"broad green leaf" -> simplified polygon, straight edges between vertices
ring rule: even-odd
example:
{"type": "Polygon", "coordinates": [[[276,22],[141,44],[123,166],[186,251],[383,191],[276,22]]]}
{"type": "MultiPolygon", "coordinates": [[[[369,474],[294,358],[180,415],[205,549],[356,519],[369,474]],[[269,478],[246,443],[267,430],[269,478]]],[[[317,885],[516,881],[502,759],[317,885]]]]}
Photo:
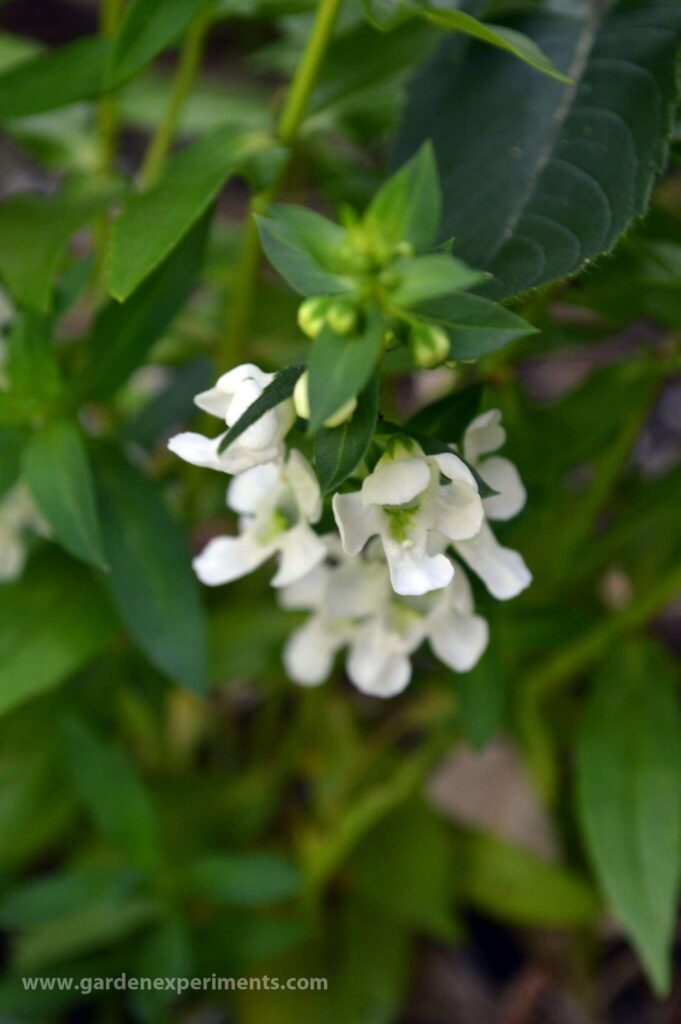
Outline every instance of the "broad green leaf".
{"type": "Polygon", "coordinates": [[[413,79],[397,152],[405,159],[427,139],[433,139],[444,197],[442,238],[455,236],[457,254],[473,266],[492,272],[494,279],[481,290],[494,299],[517,294],[577,271],[599,253],[610,249],[635,218],[645,211],[655,175],[664,164],[676,95],[676,55],[681,22],[681,6],[664,0],[622,0],[618,3],[509,17],[509,25],[533,39],[558,67],[576,80],[576,87],[550,80],[538,81],[534,72],[504,53],[458,37],[446,42],[413,79]]]}
{"type": "Polygon", "coordinates": [[[6,349],[6,359],[3,368],[10,390],[10,397],[14,397],[27,414],[25,418],[30,419],[32,415],[41,415],[60,397],[63,385],[60,371],[55,359],[52,318],[32,312],[26,312],[17,316],[8,335],[6,349]]]}
{"type": "Polygon", "coordinates": [[[299,895],[302,887],[302,880],[299,872],[290,861],[276,854],[256,851],[242,854],[206,854],[192,864],[183,875],[182,885],[187,894],[213,901],[238,906],[260,906],[291,899],[299,895]]]}
{"type": "Polygon", "coordinates": [[[262,246],[270,262],[293,289],[306,296],[343,293],[351,287],[352,281],[345,274],[345,267],[341,254],[346,235],[345,229],[312,210],[291,204],[274,204],[268,207],[267,215],[256,218],[262,246]]]}
{"type": "Polygon", "coordinates": [[[322,492],[326,494],[336,491],[342,482],[347,479],[360,464],[364,458],[371,442],[377,420],[378,410],[379,380],[375,376],[359,395],[357,407],[352,417],[336,428],[322,428],[315,434],[314,447],[315,465],[322,492]]]}
{"type": "Polygon", "coordinates": [[[439,228],[442,200],[436,163],[432,145],[426,141],[414,157],[410,160],[383,185],[370,204],[364,216],[364,223],[395,244],[404,241],[412,245],[417,252],[425,251],[432,245],[439,228]]]}
{"type": "Polygon", "coordinates": [[[104,71],[111,52],[111,41],[95,36],[89,36],[51,51],[41,53],[12,66],[0,75],[0,122],[48,111],[95,96],[101,91],[104,71]]]}
{"type": "Polygon", "coordinates": [[[470,671],[455,675],[448,680],[454,686],[457,696],[458,717],[465,735],[472,747],[481,750],[501,727],[506,709],[508,694],[508,686],[504,667],[494,648],[488,649],[475,667],[470,671]]]}
{"type": "Polygon", "coordinates": [[[210,5],[210,0],[134,0],[127,8],[114,45],[109,70],[109,82],[116,84],[134,74],[179,38],[198,14],[210,5]]]}
{"type": "Polygon", "coordinates": [[[451,443],[459,443],[467,427],[478,413],[482,398],[483,386],[476,384],[447,395],[418,411],[408,422],[409,429],[428,435],[436,436],[451,443]]]}
{"type": "Polygon", "coordinates": [[[0,714],[7,712],[30,698],[54,688],[97,654],[113,639],[117,627],[110,608],[103,594],[82,568],[65,558],[44,557],[31,561],[22,580],[0,586],[0,714]]]}
{"type": "Polygon", "coordinates": [[[349,400],[360,393],[374,373],[381,352],[383,330],[381,318],[373,313],[368,316],[361,332],[351,336],[338,336],[326,325],[313,341],[308,360],[310,413],[310,430],[315,432],[323,422],[349,400]]]}
{"type": "Polygon", "coordinates": [[[595,682],[579,739],[578,754],[578,808],[587,847],[601,885],[610,904],[637,949],[657,992],[663,995],[670,986],[670,951],[674,934],[681,862],[681,726],[673,668],[660,651],[647,644],[632,642],[614,653],[595,682]]]}
{"type": "Polygon", "coordinates": [[[572,79],[560,71],[532,39],[511,28],[482,22],[462,11],[431,8],[426,10],[423,15],[427,20],[438,27],[461,32],[507,51],[540,72],[565,84],[572,84],[572,79]]]}
{"type": "Polygon", "coordinates": [[[149,191],[128,198],[112,228],[108,268],[109,288],[112,295],[120,301],[127,299],[147,276],[165,259],[212,203],[226,180],[242,165],[243,161],[264,145],[262,138],[239,134],[232,127],[217,129],[170,158],[157,184],[149,191]]]}
{"type": "Polygon", "coordinates": [[[428,302],[421,311],[430,317],[439,320],[450,336],[451,344],[451,359],[475,359],[496,351],[513,341],[537,333],[537,329],[519,316],[500,305],[476,295],[457,292],[449,297],[428,302]]]}
{"type": "Polygon", "coordinates": [[[228,429],[219,446],[219,452],[223,451],[232,443],[249,427],[271,409],[292,396],[297,381],[305,369],[303,365],[295,365],[279,371],[257,399],[251,404],[233,426],[228,429]]]}
{"type": "Polygon", "coordinates": [[[73,555],[100,568],[106,568],[99,525],[94,487],[88,457],[82,437],[76,425],[63,419],[36,431],[26,447],[23,457],[24,475],[36,504],[60,542],[73,555]]]}
{"type": "Polygon", "coordinates": [[[159,861],[159,839],[157,818],[150,795],[139,777],[132,757],[123,746],[105,742],[95,735],[85,723],[75,718],[69,718],[64,725],[64,748],[68,767],[75,787],[101,835],[123,851],[132,863],[143,868],[153,868],[159,861]]]}
{"type": "Polygon", "coordinates": [[[206,645],[204,616],[197,582],[192,571],[182,531],[167,510],[156,487],[114,451],[101,450],[95,460],[96,478],[101,490],[100,512],[105,552],[110,569],[105,578],[122,619],[131,635],[153,664],[172,679],[199,693],[204,692],[206,675],[206,645]]]}
{"type": "Polygon", "coordinates": [[[466,839],[456,877],[462,898],[488,914],[517,925],[536,927],[571,927],[594,923],[599,909],[598,900],[586,881],[566,868],[540,859],[516,846],[486,834],[473,834],[466,839]]]}
{"type": "Polygon", "coordinates": [[[180,245],[125,303],[112,302],[105,306],[96,319],[89,344],[90,362],[73,386],[82,398],[104,398],[114,393],[136,368],[144,362],[152,345],[161,338],[175,316],[183,307],[192,291],[201,266],[210,220],[206,214],[194,227],[180,245]]]}
{"type": "Polygon", "coordinates": [[[37,311],[46,312],[50,306],[56,273],[67,243],[76,230],[88,223],[105,210],[120,190],[120,186],[112,182],[99,183],[95,181],[66,189],[54,196],[26,193],[13,196],[0,205],[0,276],[10,294],[18,304],[37,311]]]}
{"type": "Polygon", "coordinates": [[[408,309],[476,285],[485,280],[487,275],[472,269],[456,258],[443,254],[433,254],[397,261],[393,265],[394,272],[400,277],[400,282],[390,296],[392,303],[401,308],[408,309]]]}

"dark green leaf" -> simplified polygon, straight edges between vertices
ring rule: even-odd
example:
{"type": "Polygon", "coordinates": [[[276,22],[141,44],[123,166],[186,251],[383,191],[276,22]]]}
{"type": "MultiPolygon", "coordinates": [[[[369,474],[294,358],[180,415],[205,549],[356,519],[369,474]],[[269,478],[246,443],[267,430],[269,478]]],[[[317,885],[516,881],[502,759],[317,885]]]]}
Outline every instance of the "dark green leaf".
{"type": "Polygon", "coordinates": [[[110,41],[99,37],[87,37],[61,47],[57,50],[41,53],[12,66],[0,76],[0,122],[48,111],[95,96],[101,91],[104,71],[111,53],[110,41]]]}
{"type": "Polygon", "coordinates": [[[420,311],[440,321],[451,338],[451,358],[463,360],[476,359],[500,349],[512,341],[537,333],[537,329],[517,315],[500,305],[473,294],[457,293],[446,298],[427,303],[420,311]]]}
{"type": "Polygon", "coordinates": [[[426,141],[414,157],[410,160],[383,185],[370,204],[364,216],[364,221],[394,243],[405,241],[411,244],[417,252],[427,250],[432,244],[439,228],[442,200],[437,167],[432,145],[426,141]]]}
{"type": "Polygon", "coordinates": [[[88,457],[81,434],[74,423],[65,420],[55,422],[36,432],[25,449],[23,460],[24,475],[37,506],[61,544],[74,556],[99,568],[106,568],[100,532],[94,487],[88,457]]]}
{"type": "Polygon", "coordinates": [[[484,389],[482,384],[476,384],[456,392],[446,395],[420,410],[408,421],[408,428],[424,434],[445,438],[451,443],[460,443],[465,430],[478,413],[484,389]]]}
{"type": "Polygon", "coordinates": [[[40,413],[59,396],[62,388],[61,376],[55,357],[53,339],[53,323],[51,318],[30,311],[16,316],[7,340],[7,358],[4,370],[12,393],[27,411],[40,413]]]}
{"type": "Polygon", "coordinates": [[[374,372],[381,353],[383,329],[381,318],[373,312],[368,316],[361,332],[351,336],[337,336],[328,326],[324,327],[314,340],[310,352],[308,364],[309,378],[310,430],[315,432],[323,422],[363,389],[374,372]]]}
{"type": "Polygon", "coordinates": [[[136,73],[161,52],[176,41],[199,13],[209,5],[210,0],[133,0],[126,11],[115,42],[109,70],[109,81],[116,84],[136,73]]]}
{"type": "Polygon", "coordinates": [[[681,729],[674,669],[657,649],[640,641],[615,651],[596,682],[579,740],[578,757],[579,812],[587,846],[598,877],[609,902],[639,952],[657,993],[664,994],[670,985],[670,949],[674,933],[681,861],[681,729]]]}
{"type": "Polygon", "coordinates": [[[190,565],[182,532],[167,510],[155,486],[114,451],[100,451],[95,462],[97,482],[101,489],[101,519],[105,551],[111,570],[105,577],[121,616],[131,635],[153,664],[172,679],[197,692],[204,692],[206,676],[206,645],[204,616],[198,586],[190,565]]]}
{"type": "Polygon", "coordinates": [[[446,43],[413,80],[399,150],[405,158],[429,138],[434,142],[444,196],[442,237],[456,236],[456,253],[471,265],[490,271],[495,277],[482,291],[495,298],[517,294],[580,269],[586,261],[611,248],[633,219],[646,209],[655,173],[663,166],[676,95],[676,54],[681,21],[681,7],[664,0],[636,0],[596,6],[586,4],[571,11],[515,16],[510,24],[534,40],[558,66],[577,80],[576,88],[548,80],[539,83],[533,71],[500,51],[456,38],[446,43]]]}
{"type": "Polygon", "coordinates": [[[292,396],[297,381],[305,369],[303,365],[298,365],[285,368],[277,373],[274,378],[261,394],[248,408],[237,421],[226,433],[219,446],[219,452],[223,451],[232,443],[249,427],[271,409],[292,396]]]}
{"type": "Polygon", "coordinates": [[[315,435],[314,454],[317,473],[323,494],[327,494],[337,490],[342,482],[349,477],[364,459],[372,438],[377,420],[378,410],[379,382],[378,377],[374,377],[358,397],[358,405],[352,417],[340,426],[333,428],[321,428],[315,435]]]}
{"type": "Polygon", "coordinates": [[[291,862],[276,854],[259,852],[244,854],[206,854],[191,865],[184,877],[184,887],[189,894],[220,903],[225,903],[237,906],[259,906],[290,899],[299,895],[302,885],[300,873],[291,862]]]}
{"type": "Polygon", "coordinates": [[[482,658],[472,670],[453,676],[452,682],[456,690],[458,701],[458,716],[467,739],[473,748],[481,750],[502,726],[506,708],[508,692],[507,683],[503,664],[493,648],[492,648],[487,650],[482,658]]]}
{"type": "Polygon", "coordinates": [[[273,204],[268,208],[267,216],[256,217],[263,249],[272,264],[293,289],[306,296],[343,293],[349,289],[352,282],[345,274],[345,268],[340,254],[345,238],[344,228],[311,210],[291,204],[273,204]]]}
{"type": "Polygon", "coordinates": [[[22,448],[25,441],[25,433],[16,427],[0,427],[0,499],[14,484],[18,478],[20,470],[22,448]]]}

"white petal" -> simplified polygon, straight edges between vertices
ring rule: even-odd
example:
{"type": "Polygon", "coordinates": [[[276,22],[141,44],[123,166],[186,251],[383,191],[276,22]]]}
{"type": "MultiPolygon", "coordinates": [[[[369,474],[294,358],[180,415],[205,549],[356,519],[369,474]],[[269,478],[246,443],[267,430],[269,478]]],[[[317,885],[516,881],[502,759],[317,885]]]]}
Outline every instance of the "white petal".
{"type": "Polygon", "coordinates": [[[441,473],[453,481],[461,481],[466,483],[472,488],[477,490],[477,484],[475,478],[466,464],[457,455],[453,453],[441,453],[431,456],[438,466],[441,473]]]}
{"type": "Polygon", "coordinates": [[[498,494],[484,499],[484,510],[488,518],[495,520],[507,520],[515,516],[524,507],[526,500],[526,491],[516,467],[510,460],[495,455],[486,459],[481,463],[480,470],[481,474],[485,480],[498,494]]]}
{"type": "Polygon", "coordinates": [[[332,505],[335,519],[339,529],[344,550],[349,555],[353,556],[358,554],[366,544],[369,538],[378,532],[380,523],[378,511],[372,508],[365,508],[358,492],[347,494],[336,494],[333,498],[332,505]]]}
{"type": "Polygon", "coordinates": [[[253,515],[260,509],[264,501],[271,497],[275,490],[282,487],[281,475],[277,465],[270,463],[248,469],[237,476],[230,482],[227,493],[227,503],[231,509],[240,514],[247,515],[253,515]]]}
{"type": "Polygon", "coordinates": [[[484,518],[483,504],[476,488],[471,487],[468,483],[460,482],[447,485],[439,489],[435,502],[435,526],[446,537],[453,541],[470,538],[478,533],[484,518]]]}
{"type": "Polygon", "coordinates": [[[335,651],[339,645],[336,638],[326,630],[317,619],[311,618],[306,624],[292,634],[284,648],[283,657],[286,672],[293,681],[304,686],[316,686],[323,682],[331,672],[335,651]]]}
{"type": "Polygon", "coordinates": [[[281,553],[281,559],[279,568],[272,580],[272,585],[276,587],[283,587],[296,581],[305,575],[326,557],[326,549],[322,540],[309,526],[306,522],[301,522],[281,536],[279,545],[281,553]]]}
{"type": "Polygon", "coordinates": [[[280,460],[283,447],[279,444],[270,445],[260,449],[244,447],[241,443],[241,437],[226,449],[220,457],[221,461],[220,468],[229,473],[237,475],[243,473],[256,466],[269,464],[280,460]]]}
{"type": "Polygon", "coordinates": [[[218,448],[223,436],[215,438],[208,438],[198,433],[186,432],[174,436],[168,442],[168,448],[182,459],[194,465],[229,472],[227,465],[228,461],[226,457],[230,449],[221,456],[218,452],[218,448]]]}
{"type": "Polygon", "coordinates": [[[411,665],[409,657],[386,648],[382,631],[373,623],[359,630],[351,646],[346,665],[347,674],[357,689],[368,695],[384,698],[393,696],[403,691],[410,681],[411,675],[411,665]]]}
{"type": "Polygon", "coordinates": [[[276,544],[262,545],[258,544],[252,532],[248,531],[237,537],[218,537],[211,540],[198,557],[193,562],[194,569],[201,582],[210,586],[215,586],[230,582],[253,571],[270,557],[277,548],[276,544]]]}
{"type": "Polygon", "coordinates": [[[297,449],[292,449],[289,454],[286,469],[288,479],[301,512],[309,522],[317,522],[321,515],[321,494],[317,478],[312,468],[303,455],[297,449]]]}
{"type": "Polygon", "coordinates": [[[359,558],[333,570],[325,602],[326,613],[333,619],[361,619],[373,613],[384,605],[391,595],[387,565],[384,563],[370,562],[359,558]]]}
{"type": "Polygon", "coordinates": [[[394,540],[388,534],[382,534],[385,553],[388,562],[393,590],[398,594],[405,596],[418,596],[445,587],[451,582],[454,572],[451,561],[443,554],[431,556],[426,553],[424,545],[418,544],[409,547],[394,540]]]}
{"type": "Polygon", "coordinates": [[[26,547],[20,539],[3,535],[0,539],[0,582],[6,582],[14,580],[20,576],[24,566],[26,557],[26,547]]]}
{"type": "Polygon", "coordinates": [[[409,502],[425,490],[430,481],[431,475],[430,467],[424,458],[405,458],[378,463],[373,473],[364,480],[361,490],[361,498],[364,505],[401,505],[409,502]]]}
{"type": "Polygon", "coordinates": [[[466,672],[473,668],[486,649],[489,638],[488,624],[485,619],[476,615],[462,615],[451,613],[447,615],[438,616],[433,624],[429,633],[429,641],[434,652],[441,661],[456,672],[466,672]]]}
{"type": "Polygon", "coordinates": [[[334,571],[326,565],[320,563],[304,576],[295,582],[284,587],[279,592],[279,603],[285,608],[291,610],[316,610],[320,608],[325,597],[330,575],[334,571]]]}
{"type": "Polygon", "coordinates": [[[521,555],[513,550],[499,545],[491,529],[485,522],[477,536],[469,540],[457,542],[456,549],[463,560],[480,576],[490,593],[499,600],[506,600],[514,597],[530,585],[532,577],[521,555]]]}
{"type": "Polygon", "coordinates": [[[208,413],[221,419],[226,421],[227,414],[232,398],[232,394],[228,393],[221,389],[219,384],[195,396],[194,402],[199,408],[208,413]]]}
{"type": "Polygon", "coordinates": [[[472,589],[466,573],[462,566],[458,563],[455,563],[454,577],[450,586],[447,591],[446,598],[448,606],[457,612],[464,615],[469,615],[473,613],[474,609],[474,605],[472,589]]]}
{"type": "Polygon", "coordinates": [[[463,440],[463,452],[466,459],[475,464],[481,455],[495,451],[503,445],[506,439],[506,433],[501,424],[501,413],[497,408],[486,412],[475,418],[469,425],[465,432],[463,440]]]}

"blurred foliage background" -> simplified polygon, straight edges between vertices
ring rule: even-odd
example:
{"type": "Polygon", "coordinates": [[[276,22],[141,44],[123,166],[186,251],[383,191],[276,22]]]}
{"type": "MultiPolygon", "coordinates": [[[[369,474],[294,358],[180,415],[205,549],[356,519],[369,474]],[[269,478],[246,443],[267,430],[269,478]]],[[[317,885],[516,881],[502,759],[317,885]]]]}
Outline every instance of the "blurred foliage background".
{"type": "Polygon", "coordinates": [[[502,53],[418,19],[378,32],[355,2],[343,4],[296,139],[270,141],[290,78],[302,55],[316,6],[306,0],[228,0],[148,5],[154,17],[121,33],[122,4],[81,0],[15,0],[0,5],[0,271],[4,338],[0,416],[0,489],[5,496],[19,479],[79,504],[80,530],[53,538],[32,534],[23,575],[0,586],[0,926],[3,935],[0,1019],[9,1022],[93,1021],[384,1024],[674,1021],[676,909],[680,860],[681,730],[677,698],[681,578],[681,174],[676,134],[644,219],[654,172],[663,168],[674,100],[679,13],[649,0],[615,3],[609,15],[571,0],[464,7],[526,31],[577,83],[594,123],[570,122],[549,165],[536,163],[564,88],[502,53]],[[474,672],[457,677],[421,654],[408,692],[387,704],[358,695],[341,677],[317,690],[297,690],[283,675],[280,650],[297,617],[276,607],[264,575],[200,594],[188,557],[225,524],[224,479],[179,463],[164,447],[171,433],[197,420],[191,398],[242,356],[272,370],[304,356],[306,342],[295,326],[296,299],[272,271],[256,266],[246,217],[249,201],[285,171],[284,195],[322,210],[365,205],[394,162],[430,134],[435,140],[445,190],[447,227],[471,265],[492,269],[491,290],[541,331],[475,364],[386,381],[386,399],[402,416],[453,387],[480,382],[486,406],[503,410],[509,450],[529,490],[528,508],[503,534],[533,569],[534,586],[517,601],[499,606],[476,588],[476,602],[491,624],[492,646],[474,672]],[[170,993],[27,991],[22,976],[85,978],[122,974],[145,976],[329,977],[329,992],[170,993]],[[213,139],[139,216],[148,256],[109,225],[135,180],[153,193],[170,147],[213,139]],[[573,63],[586,24],[591,36],[591,62],[573,63]],[[560,205],[573,220],[561,230],[541,222],[560,205]],[[244,160],[235,155],[245,136],[267,140],[244,160]],[[184,229],[169,226],[164,190],[184,229]],[[519,234],[510,248],[498,240],[511,223],[519,234]],[[528,203],[527,180],[541,186],[528,203]]]}

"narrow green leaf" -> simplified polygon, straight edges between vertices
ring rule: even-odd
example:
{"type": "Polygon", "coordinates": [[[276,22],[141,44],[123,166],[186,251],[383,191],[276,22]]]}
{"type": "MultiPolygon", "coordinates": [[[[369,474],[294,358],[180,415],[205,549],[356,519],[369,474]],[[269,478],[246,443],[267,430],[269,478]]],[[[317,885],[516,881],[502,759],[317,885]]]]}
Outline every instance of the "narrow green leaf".
{"type": "Polygon", "coordinates": [[[109,83],[117,84],[133,75],[179,38],[198,14],[209,5],[210,0],[133,0],[126,11],[115,42],[109,70],[109,83]]]}
{"type": "Polygon", "coordinates": [[[21,458],[22,449],[26,439],[25,432],[15,427],[0,427],[0,499],[16,482],[20,474],[21,458]]]}
{"type": "Polygon", "coordinates": [[[14,118],[24,117],[51,110],[98,95],[102,88],[103,74],[111,53],[111,41],[95,36],[91,36],[21,61],[0,75],[0,124],[14,118]]]}
{"type": "Polygon", "coordinates": [[[279,371],[257,399],[253,402],[232,427],[227,431],[220,444],[219,451],[223,452],[232,443],[249,427],[271,409],[292,396],[297,381],[305,369],[304,365],[295,365],[279,371]]]}
{"type": "Polygon", "coordinates": [[[472,670],[455,675],[452,681],[456,690],[458,715],[466,738],[474,749],[481,750],[497,732],[503,724],[509,690],[503,665],[493,645],[472,670]]]}
{"type": "Polygon", "coordinates": [[[81,434],[74,423],[65,420],[55,422],[36,432],[25,449],[23,461],[24,475],[37,506],[60,542],[72,555],[99,568],[106,568],[99,525],[94,486],[87,454],[81,434]]]}
{"type": "Polygon", "coordinates": [[[19,582],[0,586],[0,715],[8,712],[30,698],[54,688],[98,653],[113,639],[116,627],[108,601],[90,577],[81,567],[63,556],[55,557],[57,549],[53,548],[50,554],[30,562],[25,576],[19,582]]]}
{"type": "Polygon", "coordinates": [[[393,271],[401,277],[400,283],[391,295],[391,301],[398,307],[408,309],[464,289],[470,288],[486,280],[487,275],[471,268],[456,258],[443,254],[433,254],[394,262],[393,271]]]}
{"type": "Polygon", "coordinates": [[[182,531],[167,510],[155,486],[113,450],[101,450],[95,459],[96,477],[101,493],[100,509],[105,552],[111,569],[105,578],[122,619],[131,635],[153,664],[172,679],[199,693],[204,692],[206,677],[206,643],[204,615],[198,586],[190,565],[182,531]]]}
{"type": "Polygon", "coordinates": [[[206,854],[192,864],[183,878],[183,887],[189,894],[220,903],[249,907],[260,906],[291,899],[300,893],[302,885],[301,875],[295,866],[288,860],[276,854],[255,851],[247,854],[206,854]]]}
{"type": "Polygon", "coordinates": [[[513,341],[537,333],[537,329],[519,316],[502,306],[476,295],[458,292],[448,297],[427,303],[421,311],[440,322],[450,336],[451,344],[451,358],[465,360],[478,358],[496,351],[513,341]]]}
{"type": "Polygon", "coordinates": [[[270,262],[293,289],[306,296],[343,293],[351,288],[352,281],[346,274],[346,269],[341,256],[341,250],[346,236],[342,227],[311,210],[291,204],[274,204],[268,207],[267,215],[256,218],[262,246],[270,262]]]}
{"type": "Polygon", "coordinates": [[[326,325],[314,340],[310,352],[308,364],[309,377],[310,429],[314,433],[323,422],[349,400],[359,394],[374,373],[382,348],[383,327],[381,317],[371,312],[358,335],[340,337],[326,325]]]}
{"type": "Polygon", "coordinates": [[[484,388],[480,383],[471,386],[444,396],[417,412],[408,422],[408,428],[424,434],[447,439],[450,444],[460,442],[466,428],[478,413],[484,388]]]}
{"type": "Polygon", "coordinates": [[[423,14],[428,21],[441,28],[462,32],[507,51],[540,72],[565,84],[572,84],[572,79],[560,71],[542,51],[533,40],[511,28],[481,22],[463,11],[438,9],[427,9],[423,14]]]}
{"type": "Polygon", "coordinates": [[[322,491],[325,495],[336,491],[344,480],[348,478],[364,459],[374,433],[378,412],[379,379],[376,375],[359,395],[357,407],[352,417],[340,426],[333,428],[322,428],[316,432],[314,443],[314,454],[316,469],[322,491]]]}
{"type": "Polygon", "coordinates": [[[439,227],[442,201],[436,161],[432,145],[426,141],[415,156],[405,163],[381,188],[371,202],[363,218],[366,225],[375,229],[395,244],[404,241],[410,243],[418,253],[432,246],[439,227]]]}
{"type": "Polygon", "coordinates": [[[211,204],[227,179],[239,169],[245,160],[263,146],[263,140],[251,134],[238,134],[231,126],[213,131],[174,156],[169,160],[157,185],[151,191],[129,197],[112,227],[108,269],[109,288],[112,295],[120,301],[127,299],[147,276],[166,258],[211,204]]]}
{"type": "Polygon", "coordinates": [[[579,739],[578,754],[578,808],[587,847],[605,895],[639,953],[657,993],[666,994],[670,984],[670,953],[675,923],[681,865],[681,726],[673,668],[658,649],[640,640],[615,651],[595,683],[579,739]]]}

